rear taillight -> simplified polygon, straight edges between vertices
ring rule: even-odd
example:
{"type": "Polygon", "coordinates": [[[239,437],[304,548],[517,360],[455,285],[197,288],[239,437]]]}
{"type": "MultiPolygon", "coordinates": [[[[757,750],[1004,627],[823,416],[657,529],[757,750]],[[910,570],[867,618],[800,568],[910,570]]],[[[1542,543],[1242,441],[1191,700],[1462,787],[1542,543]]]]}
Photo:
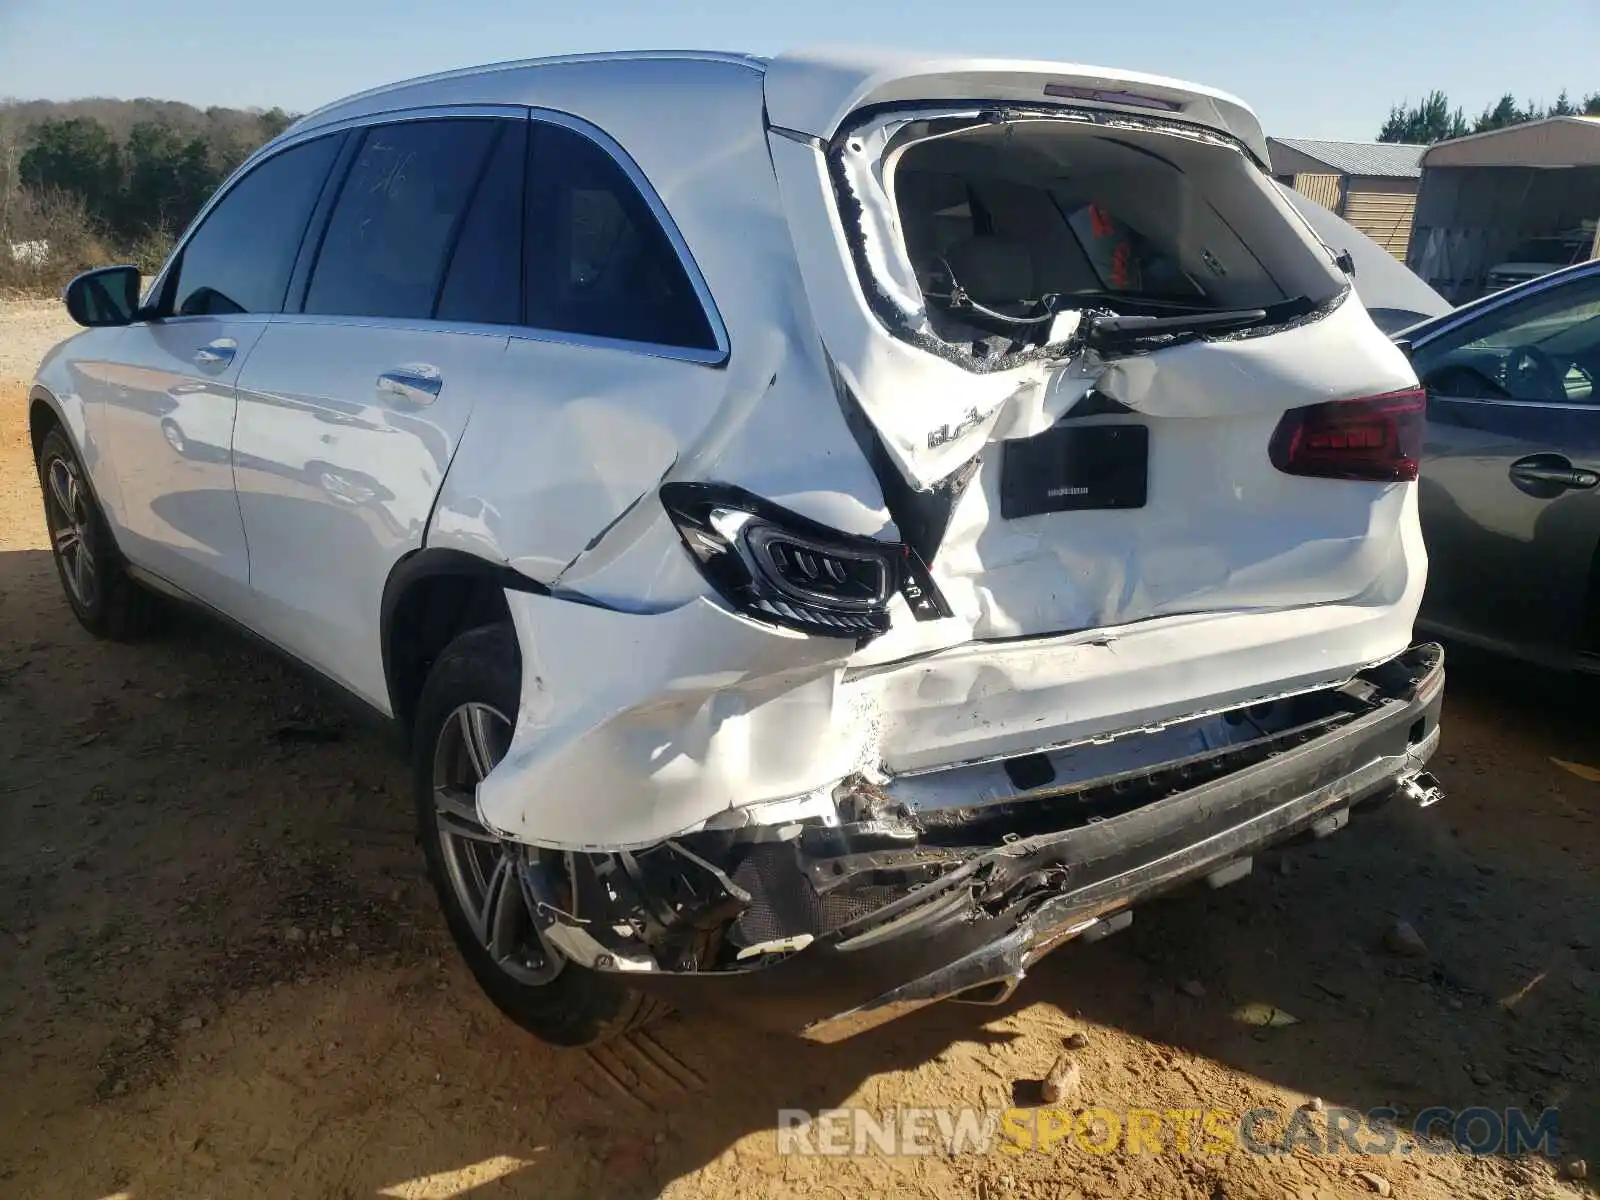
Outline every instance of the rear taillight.
{"type": "Polygon", "coordinates": [[[1417,480],[1424,425],[1425,393],[1419,387],[1370,397],[1326,403],[1288,410],[1277,425],[1269,445],[1270,460],[1277,469],[1292,475],[1335,479],[1390,482],[1417,480]]]}

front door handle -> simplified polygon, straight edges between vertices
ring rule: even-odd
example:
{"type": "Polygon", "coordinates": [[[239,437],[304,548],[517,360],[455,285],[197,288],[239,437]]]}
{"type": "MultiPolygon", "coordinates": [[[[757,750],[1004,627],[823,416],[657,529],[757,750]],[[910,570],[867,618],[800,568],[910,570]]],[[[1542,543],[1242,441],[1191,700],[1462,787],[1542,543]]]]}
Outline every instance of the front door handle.
{"type": "Polygon", "coordinates": [[[424,405],[431,404],[440,394],[443,384],[442,376],[436,368],[428,364],[407,364],[384,372],[377,377],[376,386],[381,396],[400,399],[413,404],[424,405]]]}
{"type": "Polygon", "coordinates": [[[237,342],[230,338],[221,338],[213,341],[197,350],[193,357],[193,361],[202,368],[223,368],[232,363],[237,351],[237,342]]]}
{"type": "Polygon", "coordinates": [[[1527,456],[1512,463],[1508,473],[1513,483],[1522,491],[1538,498],[1551,499],[1568,490],[1588,490],[1600,485],[1600,472],[1574,466],[1563,454],[1545,453],[1527,456]]]}

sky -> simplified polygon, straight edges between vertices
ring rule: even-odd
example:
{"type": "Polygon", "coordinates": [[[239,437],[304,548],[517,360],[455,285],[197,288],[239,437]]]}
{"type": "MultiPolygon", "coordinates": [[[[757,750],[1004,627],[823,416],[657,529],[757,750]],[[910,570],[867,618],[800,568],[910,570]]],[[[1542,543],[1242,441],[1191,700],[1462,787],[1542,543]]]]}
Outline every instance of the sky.
{"type": "Polygon", "coordinates": [[[272,107],[301,112],[363,88],[452,67],[557,53],[627,48],[724,49],[771,55],[794,46],[848,43],[1089,63],[1171,75],[1230,90],[1255,107],[1269,135],[1370,141],[1392,105],[1441,88],[1472,117],[1508,89],[1521,100],[1553,101],[1564,86],[1575,96],[1600,91],[1600,0],[1287,0],[1271,3],[1234,0],[914,0],[589,0],[265,0],[0,0],[0,97],[66,99],[90,95],[176,99],[203,106],[272,107]]]}

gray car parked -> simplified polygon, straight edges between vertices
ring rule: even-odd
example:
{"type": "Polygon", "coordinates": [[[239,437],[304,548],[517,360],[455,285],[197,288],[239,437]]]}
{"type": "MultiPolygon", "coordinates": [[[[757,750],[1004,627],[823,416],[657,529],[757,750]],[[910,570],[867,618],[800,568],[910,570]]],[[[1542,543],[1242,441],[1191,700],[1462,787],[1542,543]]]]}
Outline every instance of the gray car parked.
{"type": "Polygon", "coordinates": [[[1418,498],[1430,569],[1418,630],[1557,669],[1600,673],[1600,308],[1600,261],[1583,263],[1454,308],[1407,268],[1331,211],[1290,191],[1290,199],[1330,249],[1347,255],[1356,291],[1378,324],[1408,348],[1428,396],[1426,432],[1418,498]]]}
{"type": "Polygon", "coordinates": [[[1590,262],[1511,288],[1402,333],[1428,397],[1427,428],[1419,497],[1423,530],[1430,557],[1430,576],[1419,625],[1431,632],[1557,668],[1600,672],[1600,377],[1600,262],[1590,262]]]}

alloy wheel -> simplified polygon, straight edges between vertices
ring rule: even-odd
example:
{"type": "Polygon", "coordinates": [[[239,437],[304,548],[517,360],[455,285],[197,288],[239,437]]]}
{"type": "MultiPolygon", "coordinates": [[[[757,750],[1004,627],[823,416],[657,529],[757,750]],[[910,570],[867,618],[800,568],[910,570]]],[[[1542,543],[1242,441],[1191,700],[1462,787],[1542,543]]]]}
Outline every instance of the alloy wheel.
{"type": "Polygon", "coordinates": [[[92,609],[98,595],[91,499],[75,464],[62,457],[52,457],[47,464],[45,493],[47,525],[52,539],[52,545],[68,589],[81,609],[92,609]]]}
{"type": "Polygon", "coordinates": [[[446,872],[461,910],[478,941],[504,973],[523,985],[540,986],[555,978],[566,961],[539,936],[526,876],[528,868],[538,869],[538,862],[529,863],[526,849],[499,837],[485,827],[477,813],[476,787],[508,751],[513,724],[492,705],[469,702],[456,708],[444,722],[434,748],[433,795],[438,835],[446,872]]]}

